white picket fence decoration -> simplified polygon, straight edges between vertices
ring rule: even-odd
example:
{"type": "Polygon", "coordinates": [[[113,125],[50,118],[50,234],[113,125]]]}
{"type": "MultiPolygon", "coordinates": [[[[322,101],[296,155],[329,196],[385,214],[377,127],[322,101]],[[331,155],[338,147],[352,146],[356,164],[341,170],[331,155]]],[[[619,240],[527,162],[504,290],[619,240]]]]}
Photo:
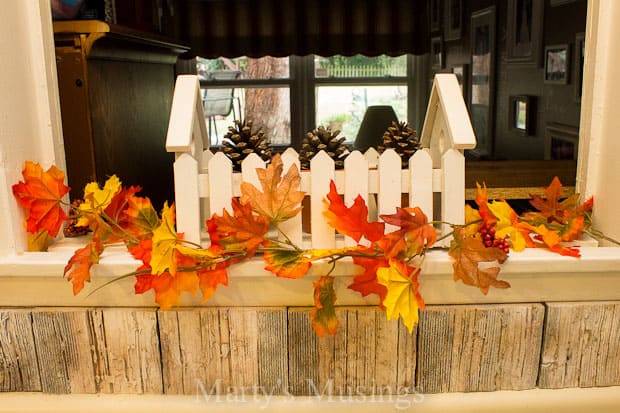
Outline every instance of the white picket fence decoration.
{"type": "MultiPolygon", "coordinates": [[[[305,246],[316,248],[332,248],[336,246],[336,234],[323,217],[324,203],[331,180],[335,181],[338,192],[349,206],[359,194],[369,206],[371,219],[382,214],[393,214],[401,204],[402,194],[408,194],[409,205],[420,207],[430,220],[443,221],[459,224],[464,223],[465,179],[465,163],[462,149],[475,148],[475,139],[456,77],[451,74],[436,75],[432,90],[424,129],[421,135],[422,148],[409,159],[409,169],[401,170],[400,156],[391,149],[380,155],[372,147],[364,154],[354,150],[346,159],[344,170],[335,170],[334,161],[322,151],[312,159],[310,171],[301,171],[301,188],[310,198],[311,213],[310,234],[303,235],[302,214],[282,224],[282,229],[292,241],[300,245],[307,239],[305,246]],[[434,193],[441,193],[441,205],[434,206],[434,193]]],[[[243,180],[260,187],[255,169],[265,167],[265,163],[255,154],[244,159],[241,172],[232,172],[232,163],[221,151],[213,155],[208,148],[208,140],[201,106],[194,103],[200,84],[195,76],[183,75],[177,79],[167,139],[167,150],[176,153],[174,168],[177,230],[184,233],[187,240],[200,243],[205,220],[214,213],[221,214],[225,209],[231,212],[231,198],[240,196],[240,185],[243,180]],[[178,108],[197,108],[192,116],[181,112],[178,108]]],[[[282,155],[285,173],[292,164],[299,166],[298,154],[290,147],[282,155]]],[[[348,239],[343,242],[347,245],[355,244],[353,240],[348,239]]]]}

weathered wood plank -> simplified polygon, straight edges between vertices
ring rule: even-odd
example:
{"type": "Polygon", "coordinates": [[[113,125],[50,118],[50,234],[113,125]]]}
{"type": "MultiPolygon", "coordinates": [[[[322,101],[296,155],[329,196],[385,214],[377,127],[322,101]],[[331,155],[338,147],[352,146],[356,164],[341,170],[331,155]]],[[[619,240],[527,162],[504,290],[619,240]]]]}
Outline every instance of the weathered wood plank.
{"type": "Polygon", "coordinates": [[[156,314],[154,310],[136,309],[111,309],[93,310],[91,314],[93,318],[95,343],[98,355],[95,370],[99,375],[100,391],[104,393],[158,394],[163,392],[163,386],[156,314]]]}
{"type": "Polygon", "coordinates": [[[385,315],[381,313],[377,317],[384,317],[389,326],[397,325],[397,346],[398,350],[396,371],[396,384],[397,394],[404,394],[405,388],[409,395],[415,391],[415,379],[417,356],[417,344],[418,328],[417,324],[411,334],[405,325],[401,322],[396,323],[392,321],[387,321],[385,315]]]}
{"type": "Polygon", "coordinates": [[[249,308],[228,308],[229,318],[230,354],[231,382],[232,386],[238,388],[242,387],[251,388],[258,385],[259,381],[258,370],[258,344],[257,313],[255,309],[249,308]]]}
{"type": "Polygon", "coordinates": [[[463,306],[430,306],[422,312],[419,327],[417,385],[418,390],[424,393],[508,390],[519,390],[535,387],[541,345],[544,310],[541,304],[512,304],[508,305],[463,306]]]}
{"type": "Polygon", "coordinates": [[[93,393],[97,392],[91,347],[90,324],[88,310],[84,309],[71,310],[56,309],[52,310],[32,310],[32,330],[34,335],[41,380],[41,391],[51,393],[93,393]]]}
{"type": "Polygon", "coordinates": [[[41,381],[39,373],[39,368],[36,356],[35,343],[32,329],[31,310],[13,309],[2,309],[0,313],[0,392],[14,392],[21,391],[30,392],[41,391],[41,381]]]}
{"type": "Polygon", "coordinates": [[[620,302],[605,302],[603,303],[551,303],[547,305],[547,316],[545,326],[539,382],[539,388],[550,388],[608,386],[620,384],[620,302]]]}
{"type": "Polygon", "coordinates": [[[289,309],[289,343],[290,359],[289,371],[291,387],[300,395],[323,396],[374,395],[402,393],[404,388],[398,380],[399,371],[409,393],[412,389],[415,364],[415,336],[402,336],[398,322],[386,320],[384,312],[375,307],[336,308],[336,316],[339,322],[338,332],[335,336],[317,337],[311,327],[308,309],[289,309]],[[399,366],[399,357],[406,360],[399,366]],[[302,346],[305,351],[300,351],[298,346],[302,346]],[[302,369],[301,373],[296,370],[298,366],[302,369]],[[296,332],[291,331],[294,324],[296,332]],[[403,343],[398,342],[403,337],[403,343]],[[298,342],[297,347],[292,342],[298,342]]]}
{"type": "Polygon", "coordinates": [[[288,387],[288,357],[287,352],[288,346],[287,323],[287,312],[285,308],[271,310],[267,309],[257,311],[258,323],[258,363],[259,385],[269,394],[274,394],[279,395],[286,394],[288,387]]]}
{"type": "Polygon", "coordinates": [[[289,364],[289,385],[290,393],[294,395],[315,395],[316,387],[316,383],[318,383],[319,357],[317,349],[320,338],[316,336],[312,327],[309,315],[311,313],[306,309],[301,309],[293,308],[288,310],[288,342],[289,364]]]}
{"type": "Polygon", "coordinates": [[[228,332],[226,326],[224,346],[220,337],[220,310],[210,308],[169,311],[159,311],[158,315],[162,357],[164,392],[168,394],[210,394],[223,393],[226,386],[230,386],[228,332]]]}

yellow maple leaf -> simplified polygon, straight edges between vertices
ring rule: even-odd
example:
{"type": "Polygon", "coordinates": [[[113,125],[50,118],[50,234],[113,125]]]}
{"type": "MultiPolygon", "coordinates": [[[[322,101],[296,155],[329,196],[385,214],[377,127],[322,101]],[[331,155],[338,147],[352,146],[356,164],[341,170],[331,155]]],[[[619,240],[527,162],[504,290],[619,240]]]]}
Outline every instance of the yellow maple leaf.
{"type": "Polygon", "coordinates": [[[482,223],[482,219],[478,210],[474,209],[470,205],[466,204],[465,207],[465,227],[467,235],[475,235],[478,231],[482,223]]]}
{"type": "Polygon", "coordinates": [[[517,214],[507,202],[503,201],[496,201],[489,204],[489,208],[493,214],[497,218],[495,238],[504,238],[508,235],[509,236],[512,249],[519,252],[524,250],[528,243],[529,229],[520,225],[517,214]]]}
{"type": "Polygon", "coordinates": [[[176,232],[175,227],[175,211],[174,204],[169,207],[166,201],[163,208],[161,225],[153,231],[152,246],[152,254],[150,263],[153,274],[160,275],[168,270],[172,276],[175,276],[177,271],[177,263],[175,259],[175,250],[180,238],[176,232]]]}
{"type": "Polygon", "coordinates": [[[424,308],[424,303],[418,291],[419,284],[417,280],[419,269],[415,268],[397,260],[389,260],[390,267],[382,267],[377,270],[377,276],[378,282],[387,288],[387,293],[383,302],[388,319],[396,319],[400,316],[411,334],[419,319],[418,312],[420,308],[424,308]]]}
{"type": "Polygon", "coordinates": [[[210,249],[200,249],[188,247],[184,245],[176,245],[174,248],[180,253],[185,256],[193,258],[199,261],[204,262],[210,261],[216,258],[220,257],[222,255],[210,249]]]}
{"type": "Polygon", "coordinates": [[[111,202],[115,194],[121,190],[121,182],[116,175],[112,175],[105,183],[103,188],[100,188],[98,182],[92,182],[87,184],[84,189],[84,202],[79,206],[79,210],[84,214],[78,220],[76,224],[78,226],[88,226],[89,222],[88,215],[103,211],[111,202]]]}

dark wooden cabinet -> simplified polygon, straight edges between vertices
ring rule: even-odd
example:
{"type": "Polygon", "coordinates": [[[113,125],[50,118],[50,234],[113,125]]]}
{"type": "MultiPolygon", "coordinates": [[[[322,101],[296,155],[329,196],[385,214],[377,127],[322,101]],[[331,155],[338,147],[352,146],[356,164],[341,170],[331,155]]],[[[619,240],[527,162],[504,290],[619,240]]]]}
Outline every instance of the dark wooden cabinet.
{"type": "Polygon", "coordinates": [[[126,186],[139,185],[143,187],[142,195],[150,197],[156,208],[160,208],[164,200],[172,202],[174,193],[172,168],[173,156],[165,151],[165,141],[175,78],[175,64],[179,55],[188,49],[159,37],[125,29],[98,21],[63,21],[54,23],[55,40],[60,98],[68,180],[72,199],[83,197],[84,184],[97,180],[101,185],[111,174],[116,174],[126,186]]]}

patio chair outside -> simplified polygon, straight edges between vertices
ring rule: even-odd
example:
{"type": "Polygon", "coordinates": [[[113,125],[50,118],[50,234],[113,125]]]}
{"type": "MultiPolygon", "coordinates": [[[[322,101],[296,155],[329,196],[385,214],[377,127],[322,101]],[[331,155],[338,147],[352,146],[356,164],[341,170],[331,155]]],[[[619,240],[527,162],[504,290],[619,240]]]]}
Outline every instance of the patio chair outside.
{"type": "MultiPolygon", "coordinates": [[[[208,88],[203,90],[203,109],[208,122],[208,132],[211,145],[217,144],[218,136],[216,121],[216,116],[220,116],[227,117],[232,111],[234,120],[237,120],[237,115],[241,113],[240,99],[234,94],[234,87],[225,87],[223,88],[208,88]],[[237,103],[238,112],[235,108],[235,100],[237,103]],[[215,140],[213,140],[213,132],[215,132],[215,140]]],[[[208,74],[208,80],[233,80],[239,78],[241,71],[215,71],[208,74]]]]}

